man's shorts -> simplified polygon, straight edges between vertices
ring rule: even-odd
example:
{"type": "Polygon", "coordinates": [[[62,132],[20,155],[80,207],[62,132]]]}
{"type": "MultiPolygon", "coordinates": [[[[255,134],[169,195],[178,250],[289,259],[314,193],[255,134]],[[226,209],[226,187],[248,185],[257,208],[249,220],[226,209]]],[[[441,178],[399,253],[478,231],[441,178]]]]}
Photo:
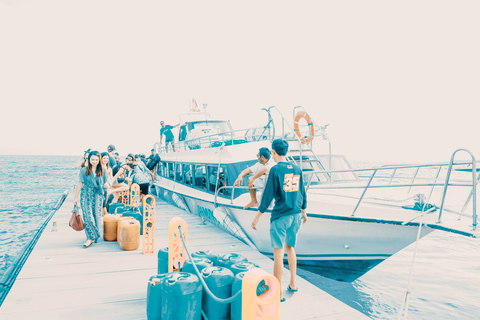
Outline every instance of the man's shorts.
{"type": "MultiPolygon", "coordinates": [[[[261,177],[257,178],[253,183],[253,187],[256,189],[263,189],[265,187],[265,183],[263,178],[261,177]]],[[[261,190],[259,191],[264,191],[262,190],[261,190]]]]}
{"type": "Polygon", "coordinates": [[[301,226],[303,219],[301,213],[297,213],[299,214],[290,215],[277,219],[271,222],[270,228],[270,232],[271,244],[273,248],[282,249],[285,243],[292,247],[296,247],[297,234],[301,226]]]}

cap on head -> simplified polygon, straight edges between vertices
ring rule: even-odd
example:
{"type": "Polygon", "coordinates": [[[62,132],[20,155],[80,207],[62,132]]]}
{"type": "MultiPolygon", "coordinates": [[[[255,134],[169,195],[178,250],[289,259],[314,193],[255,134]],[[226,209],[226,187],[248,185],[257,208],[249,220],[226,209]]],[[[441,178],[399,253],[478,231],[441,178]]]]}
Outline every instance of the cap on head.
{"type": "Polygon", "coordinates": [[[164,121],[160,121],[160,123],[162,126],[165,122],[164,121]]]}
{"type": "Polygon", "coordinates": [[[270,150],[268,149],[269,148],[263,147],[259,149],[259,157],[260,157],[264,156],[263,157],[268,160],[270,159],[270,150]]]}
{"type": "Polygon", "coordinates": [[[115,146],[113,145],[109,145],[107,148],[109,152],[116,150],[115,146]]]}

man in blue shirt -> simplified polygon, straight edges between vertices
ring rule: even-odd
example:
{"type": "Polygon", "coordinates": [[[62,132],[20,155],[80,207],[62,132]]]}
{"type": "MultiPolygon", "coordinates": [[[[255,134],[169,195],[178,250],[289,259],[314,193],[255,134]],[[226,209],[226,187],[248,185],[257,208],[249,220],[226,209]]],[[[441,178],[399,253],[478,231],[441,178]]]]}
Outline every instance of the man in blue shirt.
{"type": "Polygon", "coordinates": [[[171,144],[172,148],[172,149],[175,153],[174,140],[174,136],[171,130],[172,129],[179,126],[179,124],[178,124],[174,126],[169,125],[165,125],[165,121],[161,121],[160,124],[162,128],[160,130],[160,145],[162,144],[163,136],[164,134],[165,136],[165,146],[166,152],[168,149],[168,144],[171,144]]]}
{"type": "Polygon", "coordinates": [[[307,220],[306,209],[307,205],[306,194],[303,181],[301,168],[294,164],[286,161],[286,156],[288,149],[288,142],[282,139],[275,139],[272,144],[272,156],[277,164],[271,168],[264,191],[264,193],[256,216],[252,222],[252,228],[256,230],[256,226],[261,216],[268,208],[272,200],[275,199],[275,203],[271,213],[270,232],[271,243],[274,251],[274,275],[278,280],[281,286],[282,281],[283,267],[284,247],[288,257],[288,263],[291,275],[288,290],[294,292],[298,290],[296,283],[296,276],[297,260],[295,250],[297,235],[303,220],[304,224],[307,220]]]}

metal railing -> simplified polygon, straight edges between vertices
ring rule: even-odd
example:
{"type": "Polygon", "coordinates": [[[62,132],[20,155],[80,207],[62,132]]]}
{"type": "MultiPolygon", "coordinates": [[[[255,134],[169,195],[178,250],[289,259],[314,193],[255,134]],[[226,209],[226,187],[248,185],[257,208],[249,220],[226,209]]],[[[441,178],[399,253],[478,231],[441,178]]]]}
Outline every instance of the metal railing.
{"type": "MultiPolygon", "coordinates": [[[[222,186],[218,188],[216,188],[214,202],[214,206],[217,207],[217,203],[218,195],[221,190],[232,189],[231,196],[231,204],[233,204],[234,199],[235,189],[249,189],[249,187],[248,186],[240,187],[236,187],[236,185],[232,185],[234,186],[222,186]]],[[[263,187],[261,188],[254,188],[257,190],[262,190],[263,188],[263,187]]]]}
{"type": "Polygon", "coordinates": [[[442,212],[446,211],[454,213],[460,216],[465,216],[473,219],[472,224],[473,230],[476,230],[477,223],[476,202],[476,186],[480,178],[480,173],[477,177],[476,166],[476,160],[469,150],[462,149],[458,149],[452,155],[450,163],[443,163],[412,165],[406,165],[402,166],[398,165],[372,168],[341,170],[327,170],[313,171],[308,173],[327,173],[332,174],[336,173],[357,172],[366,172],[370,171],[371,175],[367,176],[367,180],[365,185],[327,185],[321,184],[310,187],[316,190],[351,189],[363,189],[362,193],[358,199],[351,216],[355,216],[357,210],[365,197],[367,190],[385,188],[399,188],[406,187],[410,190],[414,187],[431,187],[427,202],[429,201],[435,187],[443,187],[443,192],[441,198],[441,204],[438,216],[438,222],[441,222],[442,212]],[[449,209],[445,209],[444,206],[448,186],[453,187],[468,187],[472,188],[464,203],[461,211],[457,211],[449,209]],[[451,181],[451,175],[453,168],[468,165],[472,166],[472,180],[455,180],[451,181]],[[455,154],[460,151],[466,151],[471,157],[473,161],[463,162],[454,162],[455,154]],[[434,177],[417,177],[422,168],[437,168],[434,177]],[[413,176],[401,176],[398,173],[405,169],[415,169],[415,174],[413,176]],[[466,215],[464,213],[469,203],[473,198],[472,215],[466,215]],[[438,178],[442,169],[448,169],[447,174],[445,178],[438,178]],[[379,180],[381,179],[389,181],[384,184],[373,184],[374,180],[379,180]],[[393,170],[392,174],[388,175],[378,175],[377,173],[383,172],[393,170]]]}
{"type": "MultiPolygon", "coordinates": [[[[176,151],[186,151],[198,149],[213,148],[220,147],[223,143],[227,146],[233,144],[247,143],[268,140],[272,140],[269,130],[265,130],[265,127],[257,127],[253,128],[243,129],[214,134],[177,142],[173,145],[176,151]]],[[[158,148],[158,153],[163,154],[169,152],[169,148],[160,146],[155,143],[155,148],[158,148]]]]}

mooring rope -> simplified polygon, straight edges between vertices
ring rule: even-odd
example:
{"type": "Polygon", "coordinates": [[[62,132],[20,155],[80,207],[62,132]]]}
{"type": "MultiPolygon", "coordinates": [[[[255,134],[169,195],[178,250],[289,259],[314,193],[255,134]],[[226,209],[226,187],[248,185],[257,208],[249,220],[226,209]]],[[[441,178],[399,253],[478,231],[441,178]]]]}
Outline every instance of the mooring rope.
{"type": "MultiPolygon", "coordinates": [[[[420,221],[415,244],[414,252],[412,260],[407,288],[405,293],[405,297],[402,303],[402,305],[397,319],[400,320],[403,314],[404,319],[408,318],[409,299],[411,292],[411,284],[413,273],[413,269],[415,261],[417,251],[418,243],[420,239],[421,230],[423,222],[423,216],[431,211],[435,210],[437,206],[433,206],[433,207],[423,212],[420,216],[420,221]]],[[[427,204],[426,202],[423,206],[423,210],[425,210],[427,204]]]]}

